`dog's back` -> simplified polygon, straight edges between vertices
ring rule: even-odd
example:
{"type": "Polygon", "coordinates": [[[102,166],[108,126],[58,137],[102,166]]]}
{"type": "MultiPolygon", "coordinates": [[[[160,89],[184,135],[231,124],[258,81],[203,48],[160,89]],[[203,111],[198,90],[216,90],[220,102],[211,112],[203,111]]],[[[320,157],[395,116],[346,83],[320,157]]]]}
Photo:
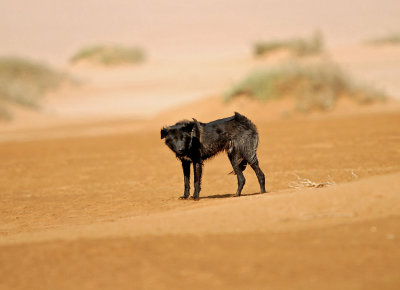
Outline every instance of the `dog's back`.
{"type": "Polygon", "coordinates": [[[235,115],[227,118],[221,119],[207,123],[199,123],[202,148],[203,158],[206,159],[214,155],[219,151],[226,150],[229,154],[235,151],[239,152],[247,159],[251,161],[255,156],[258,143],[258,135],[256,127],[249,119],[235,111],[235,115]]]}

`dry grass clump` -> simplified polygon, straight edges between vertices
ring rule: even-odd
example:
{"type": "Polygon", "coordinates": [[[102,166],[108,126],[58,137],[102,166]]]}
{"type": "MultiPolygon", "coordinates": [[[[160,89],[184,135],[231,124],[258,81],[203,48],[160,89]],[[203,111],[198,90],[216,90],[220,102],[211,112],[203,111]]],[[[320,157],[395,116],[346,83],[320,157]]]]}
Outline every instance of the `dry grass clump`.
{"type": "Polygon", "coordinates": [[[366,41],[366,44],[371,45],[377,46],[386,45],[400,45],[400,34],[390,34],[388,35],[371,39],[366,41]]]}
{"type": "Polygon", "coordinates": [[[283,50],[287,50],[295,56],[300,57],[318,54],[324,51],[324,43],[323,38],[321,33],[316,32],[309,38],[299,38],[284,40],[280,40],[256,43],[253,48],[253,55],[257,57],[265,56],[271,53],[283,50]]]}
{"type": "Polygon", "coordinates": [[[99,65],[108,66],[114,66],[128,64],[135,64],[143,62],[145,59],[145,54],[143,50],[139,48],[135,47],[124,47],[113,45],[98,45],[84,48],[76,53],[70,60],[71,63],[78,63],[84,61],[99,65]]]}
{"type": "Polygon", "coordinates": [[[297,181],[292,182],[288,185],[290,188],[299,189],[312,187],[313,188],[320,188],[336,184],[332,179],[329,175],[329,177],[330,181],[324,182],[314,182],[309,179],[299,177],[299,176],[295,174],[296,178],[297,176],[297,181]]]}
{"type": "Polygon", "coordinates": [[[324,63],[304,64],[291,63],[275,68],[256,71],[250,74],[241,81],[228,90],[224,97],[226,101],[231,100],[238,96],[243,95],[255,98],[263,101],[267,100],[280,99],[287,96],[295,98],[296,103],[296,109],[306,112],[312,109],[317,109],[328,110],[333,109],[339,97],[345,95],[350,97],[360,103],[366,103],[385,99],[385,94],[367,85],[358,85],[337,66],[331,63],[322,62],[324,63]]]}
{"type": "Polygon", "coordinates": [[[0,57],[0,119],[10,119],[12,116],[7,107],[10,104],[16,104],[33,108],[38,108],[40,99],[46,91],[56,88],[65,79],[65,75],[54,70],[43,64],[20,58],[12,57],[0,57]]]}

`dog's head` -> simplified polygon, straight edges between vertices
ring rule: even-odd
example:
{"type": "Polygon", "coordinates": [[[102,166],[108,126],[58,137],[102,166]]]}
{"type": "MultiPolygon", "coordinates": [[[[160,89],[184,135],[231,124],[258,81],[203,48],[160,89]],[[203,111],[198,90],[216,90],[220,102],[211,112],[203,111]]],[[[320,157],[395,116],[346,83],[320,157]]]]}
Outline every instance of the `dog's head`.
{"type": "Polygon", "coordinates": [[[161,139],[165,139],[165,144],[179,157],[188,156],[190,149],[193,144],[193,139],[198,137],[198,132],[197,121],[186,121],[186,120],[177,123],[171,126],[162,128],[161,131],[161,139]]]}

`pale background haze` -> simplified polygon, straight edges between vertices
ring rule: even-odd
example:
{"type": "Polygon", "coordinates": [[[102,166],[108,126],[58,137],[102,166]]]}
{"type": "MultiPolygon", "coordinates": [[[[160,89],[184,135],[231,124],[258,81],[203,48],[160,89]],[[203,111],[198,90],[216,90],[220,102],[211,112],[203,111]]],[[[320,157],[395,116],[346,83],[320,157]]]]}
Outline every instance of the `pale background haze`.
{"type": "Polygon", "coordinates": [[[310,0],[296,1],[262,1],[258,0],[242,1],[164,1],[160,0],[140,1],[109,0],[65,1],[40,0],[36,1],[4,0],[0,2],[0,54],[28,56],[59,64],[66,62],[71,55],[84,45],[107,42],[139,45],[146,49],[153,59],[195,57],[217,57],[249,51],[253,41],[307,35],[320,29],[329,45],[341,45],[345,43],[357,43],[369,38],[396,32],[400,25],[400,1],[359,0],[355,1],[314,1],[310,0]]]}

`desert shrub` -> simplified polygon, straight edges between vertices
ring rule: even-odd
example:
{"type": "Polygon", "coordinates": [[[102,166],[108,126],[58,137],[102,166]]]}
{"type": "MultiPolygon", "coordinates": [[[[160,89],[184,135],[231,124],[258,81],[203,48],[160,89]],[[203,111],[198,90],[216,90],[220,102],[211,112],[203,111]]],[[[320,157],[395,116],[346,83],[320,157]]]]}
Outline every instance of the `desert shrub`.
{"type": "Polygon", "coordinates": [[[306,111],[314,108],[328,110],[333,108],[339,96],[345,95],[350,97],[360,103],[367,103],[372,101],[385,99],[385,94],[367,85],[358,85],[346,74],[337,66],[331,63],[320,63],[303,65],[292,63],[277,68],[254,71],[227,91],[225,95],[226,102],[240,95],[252,97],[261,100],[267,100],[280,99],[287,96],[295,98],[297,110],[306,111]]]}
{"type": "Polygon", "coordinates": [[[388,35],[376,38],[371,39],[366,41],[366,44],[371,45],[379,46],[380,45],[400,45],[400,34],[390,34],[388,35]]]}
{"type": "Polygon", "coordinates": [[[136,64],[145,61],[145,54],[143,50],[139,48],[135,47],[123,47],[119,46],[99,45],[96,46],[88,47],[84,48],[76,53],[70,60],[71,63],[77,63],[82,61],[86,61],[95,64],[107,66],[112,66],[124,64],[136,64]]]}
{"type": "Polygon", "coordinates": [[[11,115],[7,109],[7,105],[11,103],[34,108],[38,108],[40,98],[45,92],[56,87],[62,82],[65,77],[64,75],[43,64],[20,58],[12,57],[0,57],[0,118],[5,119],[11,118],[11,115]]]}
{"type": "Polygon", "coordinates": [[[253,48],[253,53],[256,57],[268,55],[269,54],[281,50],[286,50],[290,52],[294,55],[300,57],[318,54],[324,51],[324,43],[323,39],[322,34],[316,32],[309,38],[299,38],[284,40],[280,40],[256,43],[253,48]]]}

